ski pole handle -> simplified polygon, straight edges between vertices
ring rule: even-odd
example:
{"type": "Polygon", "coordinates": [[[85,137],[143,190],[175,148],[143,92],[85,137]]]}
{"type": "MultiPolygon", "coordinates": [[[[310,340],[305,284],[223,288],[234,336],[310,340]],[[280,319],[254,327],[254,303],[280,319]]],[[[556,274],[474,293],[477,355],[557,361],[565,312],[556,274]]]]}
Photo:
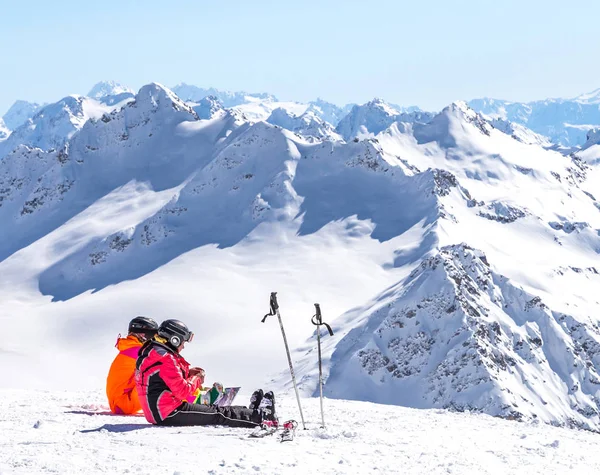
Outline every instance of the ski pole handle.
{"type": "Polygon", "coordinates": [[[272,292],[270,298],[270,304],[273,314],[279,309],[279,307],[277,299],[277,292],[272,292]]]}
{"type": "Polygon", "coordinates": [[[276,296],[277,292],[272,292],[270,298],[270,312],[264,316],[262,320],[260,321],[264,324],[268,316],[272,316],[275,315],[279,307],[278,304],[277,298],[276,296]]]}
{"type": "Polygon", "coordinates": [[[321,324],[322,322],[322,316],[320,306],[320,304],[316,303],[314,305],[316,310],[316,314],[315,317],[317,322],[319,322],[316,324],[321,324]]]}
{"type": "Polygon", "coordinates": [[[321,330],[319,328],[320,325],[325,325],[331,337],[334,334],[329,324],[326,323],[322,321],[322,316],[320,306],[320,304],[316,303],[314,305],[316,310],[316,314],[312,317],[311,322],[318,327],[317,331],[321,330]]]}

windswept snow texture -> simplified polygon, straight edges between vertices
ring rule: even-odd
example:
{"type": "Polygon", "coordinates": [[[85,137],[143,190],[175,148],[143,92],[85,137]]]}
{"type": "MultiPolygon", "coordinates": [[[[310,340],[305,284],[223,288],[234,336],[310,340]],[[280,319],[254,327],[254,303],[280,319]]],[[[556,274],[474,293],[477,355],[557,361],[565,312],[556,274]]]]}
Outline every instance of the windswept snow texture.
{"type": "MultiPolygon", "coordinates": [[[[271,474],[308,473],[336,474],[375,473],[414,475],[478,474],[487,475],[535,475],[599,473],[600,465],[596,434],[533,424],[519,424],[482,415],[459,414],[438,410],[422,411],[350,401],[325,400],[327,429],[319,429],[319,405],[317,399],[303,399],[302,403],[307,422],[307,430],[298,429],[294,441],[280,443],[275,435],[261,439],[248,438],[251,429],[216,427],[170,427],[150,426],[142,416],[116,416],[107,414],[108,408],[101,392],[36,392],[36,404],[23,404],[32,395],[27,391],[3,390],[0,394],[4,411],[0,424],[0,443],[3,449],[0,459],[0,472],[8,474],[55,473],[83,474],[114,473],[193,474],[197,473],[226,474],[267,473],[271,474]]],[[[293,393],[278,397],[278,410],[281,420],[299,417],[293,393]]],[[[250,398],[239,396],[241,404],[250,398]]]]}
{"type": "MultiPolygon", "coordinates": [[[[277,290],[302,390],[309,395],[317,394],[313,327],[309,322],[314,302],[319,302],[336,336],[323,338],[327,396],[427,408],[479,411],[498,416],[600,430],[599,326],[597,290],[600,280],[600,172],[595,159],[550,150],[542,138],[515,124],[489,120],[462,102],[453,103],[438,114],[401,110],[378,99],[354,108],[334,129],[310,105],[249,97],[233,109],[219,96],[182,96],[154,82],[118,105],[73,95],[43,109],[0,144],[5,152],[0,168],[0,324],[8,335],[19,331],[22,318],[28,321],[28,338],[0,342],[0,360],[7,373],[2,385],[61,386],[76,378],[82,387],[99,388],[114,355],[113,340],[135,314],[185,320],[201,341],[185,349],[190,361],[207,369],[210,379],[252,387],[275,376],[277,388],[289,387],[289,376],[276,376],[288,365],[281,347],[264,342],[280,340],[279,326],[272,321],[260,325],[271,292],[277,290]],[[45,376],[18,383],[24,369],[45,376]],[[40,347],[54,359],[40,358],[40,347]],[[239,361],[253,361],[253,371],[239,361]]],[[[320,114],[335,113],[321,101],[320,114]]],[[[584,151],[593,150],[596,134],[584,151]]]]}

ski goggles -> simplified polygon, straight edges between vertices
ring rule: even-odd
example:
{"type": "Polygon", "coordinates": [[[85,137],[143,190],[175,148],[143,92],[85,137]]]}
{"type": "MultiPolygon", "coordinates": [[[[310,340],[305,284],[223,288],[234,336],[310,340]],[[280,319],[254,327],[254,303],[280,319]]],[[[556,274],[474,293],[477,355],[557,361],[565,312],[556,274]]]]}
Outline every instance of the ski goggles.
{"type": "Polygon", "coordinates": [[[189,331],[187,338],[185,340],[186,342],[191,343],[193,341],[194,337],[194,332],[189,331]]]}

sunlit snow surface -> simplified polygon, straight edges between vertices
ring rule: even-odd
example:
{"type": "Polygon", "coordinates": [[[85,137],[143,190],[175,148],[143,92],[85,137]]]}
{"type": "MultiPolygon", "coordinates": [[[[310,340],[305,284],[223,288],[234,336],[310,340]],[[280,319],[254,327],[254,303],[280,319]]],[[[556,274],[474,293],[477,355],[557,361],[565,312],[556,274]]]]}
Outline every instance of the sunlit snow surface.
{"type": "MultiPolygon", "coordinates": [[[[325,400],[327,429],[321,430],[318,399],[303,399],[303,406],[307,421],[307,430],[298,429],[295,441],[282,443],[274,436],[262,439],[248,439],[249,429],[232,429],[220,427],[195,427],[173,428],[152,426],[141,416],[106,416],[107,407],[101,392],[39,392],[31,404],[31,392],[0,389],[3,413],[0,423],[1,474],[61,473],[78,474],[113,473],[191,474],[201,473],[224,474],[266,473],[270,474],[307,473],[333,474],[378,473],[413,475],[469,474],[504,475],[592,474],[600,472],[600,457],[597,450],[597,435],[588,432],[556,428],[547,425],[518,423],[488,416],[450,413],[442,410],[423,410],[339,400],[325,400]]],[[[282,419],[299,418],[295,400],[291,394],[279,398],[279,414],[282,419]]]]}
{"type": "MultiPolygon", "coordinates": [[[[54,105],[59,114],[48,125],[68,125],[63,147],[54,149],[44,142],[17,145],[0,163],[0,321],[5,337],[0,344],[1,386],[15,388],[101,388],[115,352],[114,341],[134,315],[183,319],[198,336],[184,351],[190,361],[205,368],[209,380],[251,388],[273,380],[275,389],[290,387],[280,328],[273,317],[262,323],[271,291],[277,292],[303,395],[316,394],[315,340],[310,319],[317,301],[336,336],[323,338],[327,396],[425,408],[450,408],[599,430],[600,346],[597,287],[600,282],[600,179],[597,164],[548,150],[542,140],[522,128],[497,129],[464,103],[454,103],[432,117],[420,112],[401,113],[377,100],[353,111],[342,125],[347,143],[310,114],[279,109],[275,114],[278,125],[248,121],[240,111],[209,108],[205,119],[167,88],[150,83],[124,104],[75,124],[61,102],[54,105]],[[306,135],[304,124],[325,133],[318,139],[306,135]]],[[[70,98],[81,106],[91,100],[70,98]]]]}

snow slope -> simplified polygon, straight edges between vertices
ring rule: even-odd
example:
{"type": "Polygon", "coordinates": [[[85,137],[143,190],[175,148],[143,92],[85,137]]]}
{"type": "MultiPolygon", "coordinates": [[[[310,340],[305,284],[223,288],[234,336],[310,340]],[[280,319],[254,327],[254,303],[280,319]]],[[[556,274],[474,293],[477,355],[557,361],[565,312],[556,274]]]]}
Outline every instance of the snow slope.
{"type": "MultiPolygon", "coordinates": [[[[134,101],[86,123],[54,152],[20,144],[0,162],[0,300],[0,322],[7,333],[20,331],[19,315],[28,315],[28,338],[1,342],[0,359],[7,369],[3,386],[61,387],[76,378],[82,388],[100,388],[114,352],[111,341],[133,315],[181,318],[198,334],[197,342],[186,350],[191,361],[206,368],[210,378],[253,387],[287,367],[277,324],[260,324],[271,291],[277,291],[304,393],[316,394],[313,328],[309,322],[314,302],[321,303],[326,320],[334,325],[336,336],[325,340],[327,394],[336,398],[361,399],[422,408],[451,408],[598,430],[598,328],[596,291],[600,274],[600,205],[596,199],[600,176],[597,167],[505,134],[463,103],[454,103],[438,114],[402,113],[377,100],[359,108],[337,127],[354,138],[354,131],[365,131],[363,138],[346,142],[331,136],[315,140],[296,131],[297,122],[322,125],[311,113],[299,117],[283,109],[271,117],[296,132],[264,122],[253,122],[237,110],[223,110],[211,99],[204,117],[166,87],[152,83],[140,89],[134,101]],[[47,377],[22,381],[23,367],[47,377]]],[[[276,383],[284,388],[289,382],[285,376],[276,383]]]]}
{"type": "MultiPolygon", "coordinates": [[[[15,313],[27,312],[39,344],[53,352],[68,371],[53,371],[28,342],[15,341],[2,345],[4,359],[12,362],[15,356],[39,370],[53,373],[52,382],[31,380],[30,384],[66,384],[73,373],[79,375],[81,384],[94,386],[105,377],[106,363],[113,355],[112,341],[130,312],[183,318],[200,334],[212,335],[203,345],[191,349],[191,357],[210,360],[211,374],[245,384],[265,378],[284,364],[284,354],[275,346],[264,352],[264,338],[278,338],[277,328],[258,325],[271,290],[277,286],[288,309],[299,309],[317,293],[329,296],[330,305],[341,312],[360,303],[393,279],[381,267],[393,252],[393,243],[380,243],[369,238],[374,225],[356,220],[352,215],[371,216],[378,203],[376,197],[345,205],[341,194],[327,215],[320,214],[321,202],[332,190],[324,176],[310,200],[303,200],[288,184],[301,156],[289,133],[264,123],[247,124],[231,113],[208,121],[199,120],[194,111],[161,85],[142,87],[135,102],[94,122],[88,122],[63,151],[45,153],[24,146],[2,162],[2,203],[0,219],[11,226],[2,227],[2,302],[0,316],[7,329],[15,313]],[[234,362],[250,358],[265,365],[259,374],[250,374],[234,362]],[[74,343],[70,341],[80,325],[92,326],[95,330],[74,343]],[[49,298],[39,294],[39,290],[65,302],[47,304],[49,298]],[[85,347],[90,357],[83,362],[75,356],[85,347]],[[289,222],[301,209],[307,219],[289,222]],[[315,279],[314,270],[325,264],[329,266],[315,279]],[[363,273],[372,276],[366,286],[360,277],[363,273]],[[343,291],[355,287],[350,299],[343,291]],[[228,358],[218,357],[224,351],[234,354],[228,358]],[[35,310],[29,307],[35,300],[41,305],[35,310]],[[190,280],[181,279],[183,267],[190,280]],[[307,283],[298,292],[298,281],[307,283]],[[232,335],[231,326],[241,329],[232,335]]],[[[332,166],[336,173],[344,172],[347,159],[367,159],[374,153],[371,144],[338,145],[332,166]]],[[[364,196],[369,193],[358,184],[369,173],[354,165],[345,172],[351,190],[364,196]]],[[[298,145],[315,149],[312,165],[330,157],[330,148],[299,140],[298,145]]],[[[298,176],[307,178],[302,190],[307,194],[319,169],[304,163],[298,176]]],[[[291,332],[305,326],[298,320],[289,331],[292,344],[307,337],[307,331],[291,332]]],[[[393,192],[391,182],[381,194],[400,201],[406,192],[393,192]]],[[[15,367],[6,384],[16,384],[21,369],[15,367]]],[[[374,217],[378,223],[393,222],[381,210],[374,217]]],[[[335,185],[335,174],[328,180],[335,185]]]]}
{"type": "MultiPolygon", "coordinates": [[[[418,264],[407,276],[362,307],[351,311],[337,321],[337,336],[328,340],[325,355],[329,362],[328,395],[417,407],[436,407],[478,410],[507,417],[538,419],[546,422],[579,426],[599,430],[598,416],[600,331],[594,289],[600,282],[598,267],[600,217],[598,204],[591,193],[598,182],[585,182],[589,168],[583,162],[531,145],[523,144],[497,131],[461,102],[445,109],[428,124],[395,124],[374,139],[384,152],[395,153],[419,177],[419,167],[433,167],[435,185],[428,194],[438,196],[440,213],[434,228],[422,233],[419,263],[413,251],[398,251],[395,266],[418,264]]],[[[307,349],[302,368],[307,394],[316,393],[314,357],[307,349]]]]}
{"type": "Polygon", "coordinates": [[[491,125],[497,129],[513,137],[514,139],[527,144],[533,144],[541,146],[545,148],[549,148],[553,145],[547,137],[540,135],[525,127],[519,124],[502,119],[496,118],[490,121],[491,125]]]}
{"type": "MultiPolygon", "coordinates": [[[[600,465],[595,434],[533,424],[521,424],[480,415],[458,414],[440,410],[419,410],[339,400],[325,400],[327,429],[318,429],[319,412],[317,399],[303,399],[303,406],[308,422],[308,431],[298,430],[294,442],[279,443],[276,438],[248,439],[249,429],[231,429],[220,427],[194,427],[172,428],[151,426],[140,416],[110,416],[101,392],[39,392],[34,405],[22,404],[31,395],[25,391],[1,390],[0,394],[5,412],[0,424],[0,440],[3,456],[0,460],[0,473],[8,475],[31,473],[65,473],[74,474],[117,473],[190,474],[202,472],[217,474],[280,473],[308,473],[341,474],[374,472],[412,474],[469,474],[502,475],[507,473],[532,475],[598,473],[600,465]]],[[[293,395],[278,398],[281,417],[296,417],[297,409],[293,395]]]]}

